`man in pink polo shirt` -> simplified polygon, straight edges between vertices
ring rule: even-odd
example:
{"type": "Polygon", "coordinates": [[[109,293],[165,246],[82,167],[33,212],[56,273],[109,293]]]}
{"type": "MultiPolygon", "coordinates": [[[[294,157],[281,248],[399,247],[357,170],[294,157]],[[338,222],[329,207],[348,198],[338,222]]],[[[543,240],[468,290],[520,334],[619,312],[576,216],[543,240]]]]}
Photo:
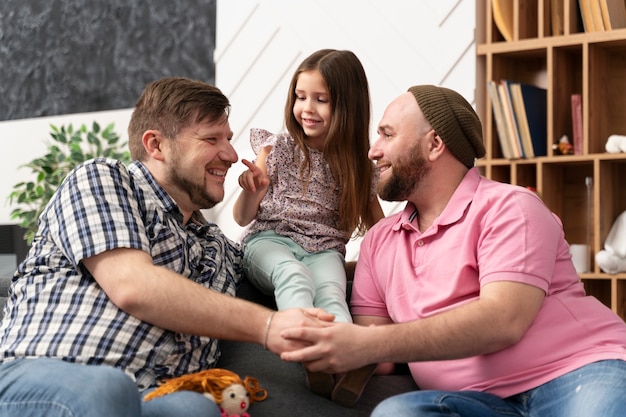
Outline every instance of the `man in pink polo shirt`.
{"type": "Polygon", "coordinates": [[[521,187],[492,181],[481,176],[473,161],[485,155],[481,123],[471,105],[458,93],[442,87],[424,85],[412,87],[389,104],[378,127],[379,137],[368,153],[380,168],[379,196],[387,201],[408,201],[403,211],[379,221],[368,233],[362,243],[353,286],[351,309],[356,325],[329,322],[323,329],[299,328],[284,330],[281,336],[310,342],[311,346],[281,355],[282,359],[305,362],[311,371],[343,372],[377,362],[380,370],[390,368],[392,363],[408,362],[412,375],[422,390],[386,399],[374,411],[372,416],[451,416],[478,417],[502,416],[559,417],[622,417],[626,408],[626,323],[595,298],[587,296],[572,263],[561,222],[535,194],[521,187]]]}

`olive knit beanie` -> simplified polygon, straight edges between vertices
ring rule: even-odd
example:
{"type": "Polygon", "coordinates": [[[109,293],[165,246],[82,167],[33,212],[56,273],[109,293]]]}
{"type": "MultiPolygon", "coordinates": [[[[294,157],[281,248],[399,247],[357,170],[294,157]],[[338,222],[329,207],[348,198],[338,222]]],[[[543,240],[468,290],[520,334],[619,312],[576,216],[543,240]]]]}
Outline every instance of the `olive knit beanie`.
{"type": "Polygon", "coordinates": [[[458,92],[445,88],[432,85],[420,85],[411,87],[408,91],[413,94],[422,112],[434,130],[441,138],[450,152],[468,168],[474,167],[475,158],[481,158],[486,154],[482,139],[482,125],[476,113],[470,104],[458,92]]]}

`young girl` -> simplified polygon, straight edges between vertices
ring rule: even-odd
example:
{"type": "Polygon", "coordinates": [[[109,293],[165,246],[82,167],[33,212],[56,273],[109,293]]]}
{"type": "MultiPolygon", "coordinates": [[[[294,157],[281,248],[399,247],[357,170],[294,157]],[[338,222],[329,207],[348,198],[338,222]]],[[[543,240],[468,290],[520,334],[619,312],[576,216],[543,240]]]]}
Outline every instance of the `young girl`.
{"type": "MultiPolygon", "coordinates": [[[[375,192],[375,168],[367,157],[369,146],[370,101],[367,79],[361,63],[353,52],[325,49],[313,53],[300,64],[291,80],[285,110],[286,133],[274,134],[258,129],[251,130],[251,144],[256,156],[255,163],[245,160],[241,161],[249,168],[238,178],[242,190],[234,206],[234,218],[239,225],[248,226],[244,232],[244,271],[252,283],[265,293],[274,294],[278,310],[294,307],[319,307],[335,315],[335,321],[352,322],[346,299],[345,246],[353,234],[360,236],[384,215],[375,192]]],[[[307,375],[310,389],[323,395],[329,395],[335,383],[331,375],[307,375]]]]}

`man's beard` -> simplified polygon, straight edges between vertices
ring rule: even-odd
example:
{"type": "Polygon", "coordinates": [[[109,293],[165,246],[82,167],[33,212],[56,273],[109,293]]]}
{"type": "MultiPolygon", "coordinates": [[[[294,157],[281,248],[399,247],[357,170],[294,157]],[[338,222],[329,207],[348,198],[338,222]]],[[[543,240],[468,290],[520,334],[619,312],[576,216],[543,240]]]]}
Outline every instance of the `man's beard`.
{"type": "Polygon", "coordinates": [[[188,196],[191,202],[202,209],[208,209],[213,207],[223,200],[223,192],[221,196],[213,196],[205,191],[204,184],[198,184],[180,175],[175,170],[171,170],[169,175],[171,183],[175,185],[180,190],[185,192],[188,196]]]}
{"type": "Polygon", "coordinates": [[[183,167],[187,166],[183,163],[180,148],[177,143],[173,143],[171,162],[167,173],[168,181],[181,191],[187,194],[192,203],[201,209],[210,209],[223,200],[224,195],[224,191],[222,187],[221,195],[217,196],[207,193],[204,180],[200,183],[194,182],[191,178],[195,177],[192,175],[186,175],[187,171],[183,167]]]}
{"type": "Polygon", "coordinates": [[[426,159],[420,155],[417,142],[411,149],[400,157],[397,162],[392,164],[391,169],[392,169],[391,176],[386,182],[379,182],[377,189],[380,198],[387,201],[406,201],[411,194],[419,184],[424,177],[429,173],[431,168],[427,163],[426,159]]]}

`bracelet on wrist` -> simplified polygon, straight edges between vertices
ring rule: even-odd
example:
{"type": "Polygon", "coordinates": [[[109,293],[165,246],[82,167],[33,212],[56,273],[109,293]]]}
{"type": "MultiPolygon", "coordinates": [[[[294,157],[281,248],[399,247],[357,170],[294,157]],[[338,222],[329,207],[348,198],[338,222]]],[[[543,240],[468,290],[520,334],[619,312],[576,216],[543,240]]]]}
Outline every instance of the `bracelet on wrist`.
{"type": "Polygon", "coordinates": [[[277,311],[273,311],[268,317],[266,323],[264,331],[263,342],[263,349],[268,350],[267,346],[269,333],[270,328],[273,318],[277,311]]]}

